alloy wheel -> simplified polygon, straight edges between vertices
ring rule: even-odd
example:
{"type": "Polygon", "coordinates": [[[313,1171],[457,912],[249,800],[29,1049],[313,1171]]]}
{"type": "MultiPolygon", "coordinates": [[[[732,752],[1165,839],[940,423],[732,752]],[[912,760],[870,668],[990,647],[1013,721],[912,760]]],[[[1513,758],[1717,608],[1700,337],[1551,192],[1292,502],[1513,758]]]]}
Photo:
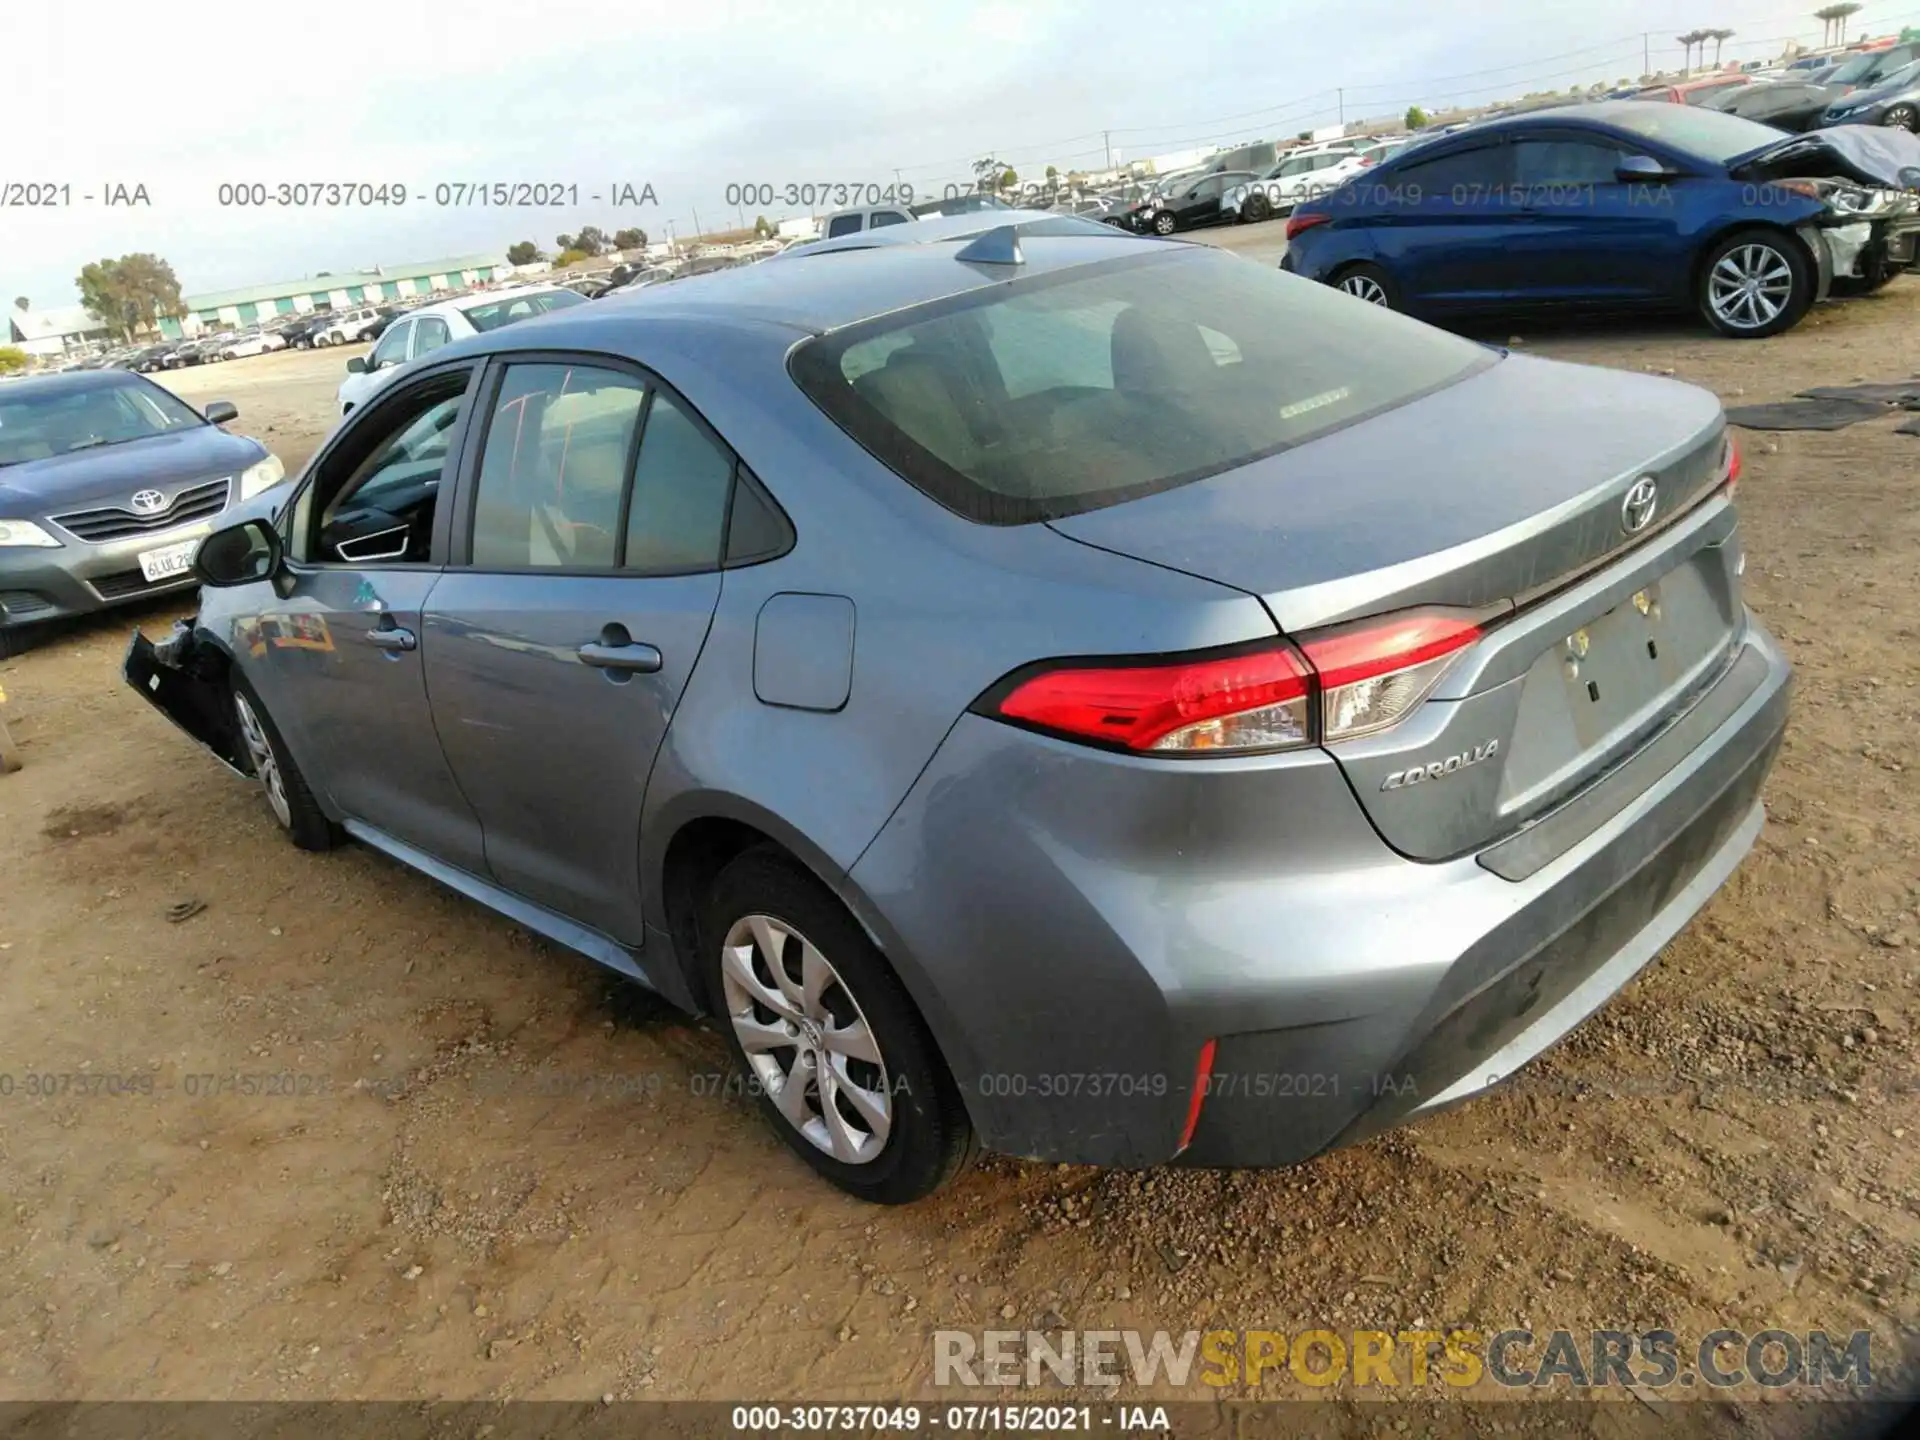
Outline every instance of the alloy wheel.
{"type": "Polygon", "coordinates": [[[1340,290],[1365,302],[1382,306],[1388,306],[1386,290],[1373,277],[1364,274],[1346,276],[1337,284],[1340,290]]]}
{"type": "Polygon", "coordinates": [[[248,751],[256,777],[261,781],[271,809],[283,827],[291,830],[293,821],[284,778],[263,725],[245,696],[235,694],[234,703],[243,741],[248,751]]]}
{"type": "Polygon", "coordinates": [[[1785,256],[1769,244],[1756,242],[1738,246],[1719,259],[1710,275],[1708,301],[1715,315],[1731,328],[1739,330],[1757,329],[1778,319],[1792,298],[1794,274],[1785,256]]]}
{"type": "Polygon", "coordinates": [[[1157,234],[1163,236],[1170,235],[1175,230],[1176,222],[1171,212],[1163,211],[1154,219],[1153,227],[1157,234]]]}
{"type": "Polygon", "coordinates": [[[883,1153],[893,1129],[894,1108],[887,1070],[876,1036],[840,974],[817,947],[786,922],[756,912],[739,918],[730,928],[722,944],[721,973],[725,1012],[755,1078],[785,1120],[820,1151],[845,1164],[867,1164],[883,1153]]]}
{"type": "Polygon", "coordinates": [[[1920,130],[1920,110],[1909,104],[1900,104],[1890,108],[1883,116],[1882,125],[1889,128],[1901,128],[1911,131],[1920,130]]]}

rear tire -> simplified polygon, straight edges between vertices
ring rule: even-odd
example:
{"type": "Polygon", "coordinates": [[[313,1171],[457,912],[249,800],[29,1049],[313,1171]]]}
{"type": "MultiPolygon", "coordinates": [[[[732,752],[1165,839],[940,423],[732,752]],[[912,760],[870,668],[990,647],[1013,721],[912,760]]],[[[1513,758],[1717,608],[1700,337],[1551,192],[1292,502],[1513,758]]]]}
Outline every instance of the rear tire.
{"type": "Polygon", "coordinates": [[[1272,217],[1272,205],[1264,192],[1256,190],[1242,204],[1242,218],[1244,223],[1261,223],[1272,217]]]}
{"type": "Polygon", "coordinates": [[[1165,238],[1176,232],[1178,225],[1177,219],[1170,210],[1162,210],[1155,214],[1152,223],[1152,228],[1155,234],[1165,238]]]}
{"type": "Polygon", "coordinates": [[[1727,236],[1709,249],[1696,280],[1697,303],[1703,317],[1717,332],[1730,338],[1755,339],[1779,334],[1797,324],[1811,306],[1816,282],[1813,263],[1797,240],[1780,230],[1753,227],[1727,236]]]}
{"type": "Polygon", "coordinates": [[[256,693],[237,673],[232,677],[232,695],[240,736],[247,751],[256,778],[262,783],[270,811],[297,848],[320,853],[335,848],[345,834],[325,816],[256,693]]]}
{"type": "Polygon", "coordinates": [[[839,900],[778,849],[760,845],[727,864],[708,892],[699,925],[702,973],[713,1014],[757,1107],[791,1150],[823,1177],[855,1198],[878,1204],[909,1204],[938,1190],[962,1173],[975,1155],[974,1135],[963,1104],[928,1028],[889,965],[839,900]],[[823,1099],[822,1080],[833,1094],[823,1099]]]}
{"type": "Polygon", "coordinates": [[[1364,302],[1396,310],[1401,308],[1398,290],[1391,276],[1381,267],[1372,263],[1362,262],[1344,268],[1334,276],[1331,282],[1337,289],[1364,302]]]}
{"type": "Polygon", "coordinates": [[[1882,126],[1890,128],[1902,128],[1912,132],[1920,132],[1920,107],[1906,103],[1891,106],[1882,118],[1882,126]]]}

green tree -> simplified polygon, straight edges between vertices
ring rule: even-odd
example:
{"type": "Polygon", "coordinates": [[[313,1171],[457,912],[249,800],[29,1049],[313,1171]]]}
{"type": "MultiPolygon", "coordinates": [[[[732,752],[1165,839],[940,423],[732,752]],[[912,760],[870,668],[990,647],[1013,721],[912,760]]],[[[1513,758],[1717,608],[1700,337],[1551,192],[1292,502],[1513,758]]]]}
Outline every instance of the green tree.
{"type": "Polygon", "coordinates": [[[1059,172],[1054,165],[1049,164],[1045,168],[1045,178],[1049,181],[1057,181],[1059,172]]]}
{"type": "Polygon", "coordinates": [[[0,347],[0,374],[18,373],[27,369],[30,364],[30,358],[24,350],[14,346],[0,347]]]}
{"type": "Polygon", "coordinates": [[[1423,108],[1417,105],[1412,105],[1407,109],[1404,119],[1405,126],[1409,131],[1422,129],[1429,124],[1429,117],[1423,108]]]}
{"type": "Polygon", "coordinates": [[[138,252],[115,259],[105,259],[85,265],[75,281],[85,308],[118,338],[131,338],[136,332],[153,329],[160,317],[177,317],[183,313],[179,283],[169,263],[150,253],[138,252]]]}
{"type": "Polygon", "coordinates": [[[30,305],[29,297],[24,296],[16,296],[13,303],[16,309],[27,310],[30,305]]]}
{"type": "Polygon", "coordinates": [[[506,252],[507,261],[515,266],[530,264],[541,258],[541,253],[534,242],[528,240],[515,243],[509,246],[506,252]]]}
{"type": "Polygon", "coordinates": [[[598,256],[607,249],[608,243],[605,234],[597,225],[584,226],[574,238],[573,248],[583,251],[589,256],[598,256]]]}
{"type": "Polygon", "coordinates": [[[756,236],[763,238],[772,238],[777,232],[776,227],[763,215],[758,215],[755,220],[753,228],[756,236]]]}
{"type": "Polygon", "coordinates": [[[648,242],[647,232],[637,227],[628,227],[617,230],[613,237],[613,247],[620,250],[639,249],[645,247],[648,242]]]}
{"type": "Polygon", "coordinates": [[[1000,176],[998,180],[998,187],[1003,190],[1015,187],[1018,183],[1018,176],[1013,168],[1007,167],[1000,176]]]}
{"type": "Polygon", "coordinates": [[[555,237],[555,243],[558,250],[564,252],[575,249],[575,236],[563,233],[555,237]]]}
{"type": "Polygon", "coordinates": [[[561,267],[571,266],[592,258],[589,252],[577,248],[569,247],[555,257],[555,265],[561,267]]]}

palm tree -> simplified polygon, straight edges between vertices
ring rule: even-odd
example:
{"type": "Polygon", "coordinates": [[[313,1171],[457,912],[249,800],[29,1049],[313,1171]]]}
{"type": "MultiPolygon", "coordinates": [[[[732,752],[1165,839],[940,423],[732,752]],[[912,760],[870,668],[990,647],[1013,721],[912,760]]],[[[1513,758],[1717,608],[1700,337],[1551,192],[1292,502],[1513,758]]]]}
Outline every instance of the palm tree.
{"type": "Polygon", "coordinates": [[[1861,4],[1848,2],[1829,4],[1814,12],[1814,17],[1823,20],[1823,44],[1844,43],[1846,20],[1861,10],[1861,4]]]}
{"type": "Polygon", "coordinates": [[[1715,28],[1705,32],[1706,37],[1712,39],[1715,45],[1715,67],[1719,68],[1721,56],[1721,47],[1724,41],[1732,37],[1736,32],[1729,28],[1715,28]]]}

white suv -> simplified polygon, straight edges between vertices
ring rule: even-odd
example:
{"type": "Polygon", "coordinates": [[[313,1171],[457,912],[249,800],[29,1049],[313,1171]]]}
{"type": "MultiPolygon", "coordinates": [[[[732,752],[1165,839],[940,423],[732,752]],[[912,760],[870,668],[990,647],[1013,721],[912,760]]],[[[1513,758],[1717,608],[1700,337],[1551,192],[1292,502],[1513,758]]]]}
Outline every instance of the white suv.
{"type": "Polygon", "coordinates": [[[338,313],[326,326],[315,331],[312,338],[315,345],[324,346],[355,343],[367,338],[367,332],[379,318],[379,311],[372,307],[362,307],[338,313]]]}

